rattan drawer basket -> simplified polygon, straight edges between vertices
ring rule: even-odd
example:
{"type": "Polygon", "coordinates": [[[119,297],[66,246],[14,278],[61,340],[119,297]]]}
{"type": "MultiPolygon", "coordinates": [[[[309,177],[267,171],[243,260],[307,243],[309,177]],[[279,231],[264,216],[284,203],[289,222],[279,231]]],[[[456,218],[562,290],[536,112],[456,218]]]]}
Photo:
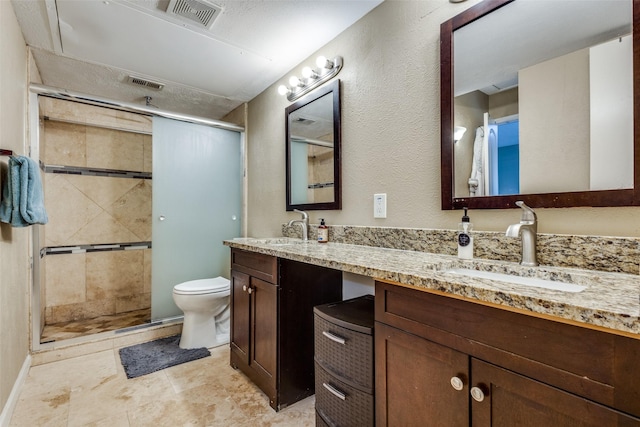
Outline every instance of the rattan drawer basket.
{"type": "Polygon", "coordinates": [[[314,307],[315,381],[317,426],[374,426],[374,348],[373,337],[374,315],[374,297],[370,295],[334,303],[314,307]]]}
{"type": "Polygon", "coordinates": [[[320,365],[316,363],[315,381],[316,403],[316,412],[323,418],[326,424],[344,427],[352,427],[374,426],[374,395],[362,391],[348,385],[340,381],[323,369],[320,365]]]}
{"type": "Polygon", "coordinates": [[[315,324],[315,360],[326,370],[339,377],[342,381],[372,393],[374,384],[373,359],[373,336],[339,326],[317,315],[314,320],[315,324]]]}

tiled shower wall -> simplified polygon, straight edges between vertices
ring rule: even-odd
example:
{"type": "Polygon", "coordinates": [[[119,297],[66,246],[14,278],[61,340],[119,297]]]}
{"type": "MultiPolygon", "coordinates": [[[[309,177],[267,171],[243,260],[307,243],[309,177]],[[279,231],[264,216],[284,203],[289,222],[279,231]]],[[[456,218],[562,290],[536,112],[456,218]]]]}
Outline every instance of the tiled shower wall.
{"type": "Polygon", "coordinates": [[[334,201],[334,149],[325,147],[309,145],[309,165],[308,182],[317,186],[317,187],[309,190],[309,203],[320,202],[329,202],[334,201]]]}
{"type": "Polygon", "coordinates": [[[43,120],[40,159],[44,166],[45,205],[49,216],[49,223],[44,226],[44,235],[41,241],[47,254],[41,261],[44,265],[45,324],[49,324],[121,313],[150,307],[151,283],[151,251],[146,244],[151,241],[151,160],[151,117],[55,99],[40,97],[40,107],[43,120]],[[138,172],[123,175],[121,171],[138,172]]]}

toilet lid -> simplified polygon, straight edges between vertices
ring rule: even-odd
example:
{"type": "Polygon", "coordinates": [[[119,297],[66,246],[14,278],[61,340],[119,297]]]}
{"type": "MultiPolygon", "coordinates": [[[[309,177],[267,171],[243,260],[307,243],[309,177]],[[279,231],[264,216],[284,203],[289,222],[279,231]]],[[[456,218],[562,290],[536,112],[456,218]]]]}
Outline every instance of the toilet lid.
{"type": "Polygon", "coordinates": [[[230,281],[222,277],[217,277],[215,278],[211,278],[188,281],[179,284],[174,287],[174,291],[181,293],[197,294],[221,292],[228,291],[230,287],[230,281]]]}

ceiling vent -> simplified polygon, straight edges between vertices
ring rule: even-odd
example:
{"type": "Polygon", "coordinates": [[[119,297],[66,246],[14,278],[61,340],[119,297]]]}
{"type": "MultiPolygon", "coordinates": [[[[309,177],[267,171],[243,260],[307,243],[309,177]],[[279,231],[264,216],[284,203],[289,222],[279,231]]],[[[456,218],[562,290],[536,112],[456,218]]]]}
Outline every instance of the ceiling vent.
{"type": "Polygon", "coordinates": [[[157,90],[162,90],[164,86],[164,84],[152,81],[138,77],[129,75],[128,79],[128,83],[135,85],[141,86],[157,90]]]}
{"type": "Polygon", "coordinates": [[[199,27],[203,27],[209,29],[211,28],[215,20],[222,11],[221,7],[199,0],[171,0],[167,9],[167,13],[183,19],[187,19],[189,23],[194,24],[199,27]]]}
{"type": "Polygon", "coordinates": [[[303,117],[298,117],[293,120],[293,121],[298,124],[309,125],[315,123],[315,120],[303,117]]]}

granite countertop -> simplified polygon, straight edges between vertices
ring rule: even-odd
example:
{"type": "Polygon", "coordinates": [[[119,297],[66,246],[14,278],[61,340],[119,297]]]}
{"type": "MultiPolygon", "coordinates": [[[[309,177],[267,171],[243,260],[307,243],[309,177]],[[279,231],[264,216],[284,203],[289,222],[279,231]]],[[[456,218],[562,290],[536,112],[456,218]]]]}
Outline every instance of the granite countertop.
{"type": "Polygon", "coordinates": [[[278,238],[240,238],[223,241],[227,246],[331,268],[400,284],[428,291],[436,291],[471,300],[475,300],[575,322],[583,323],[587,326],[603,327],[627,335],[637,335],[640,340],[640,279],[638,275],[556,267],[525,267],[509,262],[476,259],[472,260],[462,260],[453,256],[413,251],[372,247],[329,242],[320,244],[314,241],[304,242],[299,239],[282,237],[278,238]],[[580,292],[568,292],[455,274],[445,271],[454,268],[463,268],[512,274],[581,285],[586,288],[580,292]]]}

